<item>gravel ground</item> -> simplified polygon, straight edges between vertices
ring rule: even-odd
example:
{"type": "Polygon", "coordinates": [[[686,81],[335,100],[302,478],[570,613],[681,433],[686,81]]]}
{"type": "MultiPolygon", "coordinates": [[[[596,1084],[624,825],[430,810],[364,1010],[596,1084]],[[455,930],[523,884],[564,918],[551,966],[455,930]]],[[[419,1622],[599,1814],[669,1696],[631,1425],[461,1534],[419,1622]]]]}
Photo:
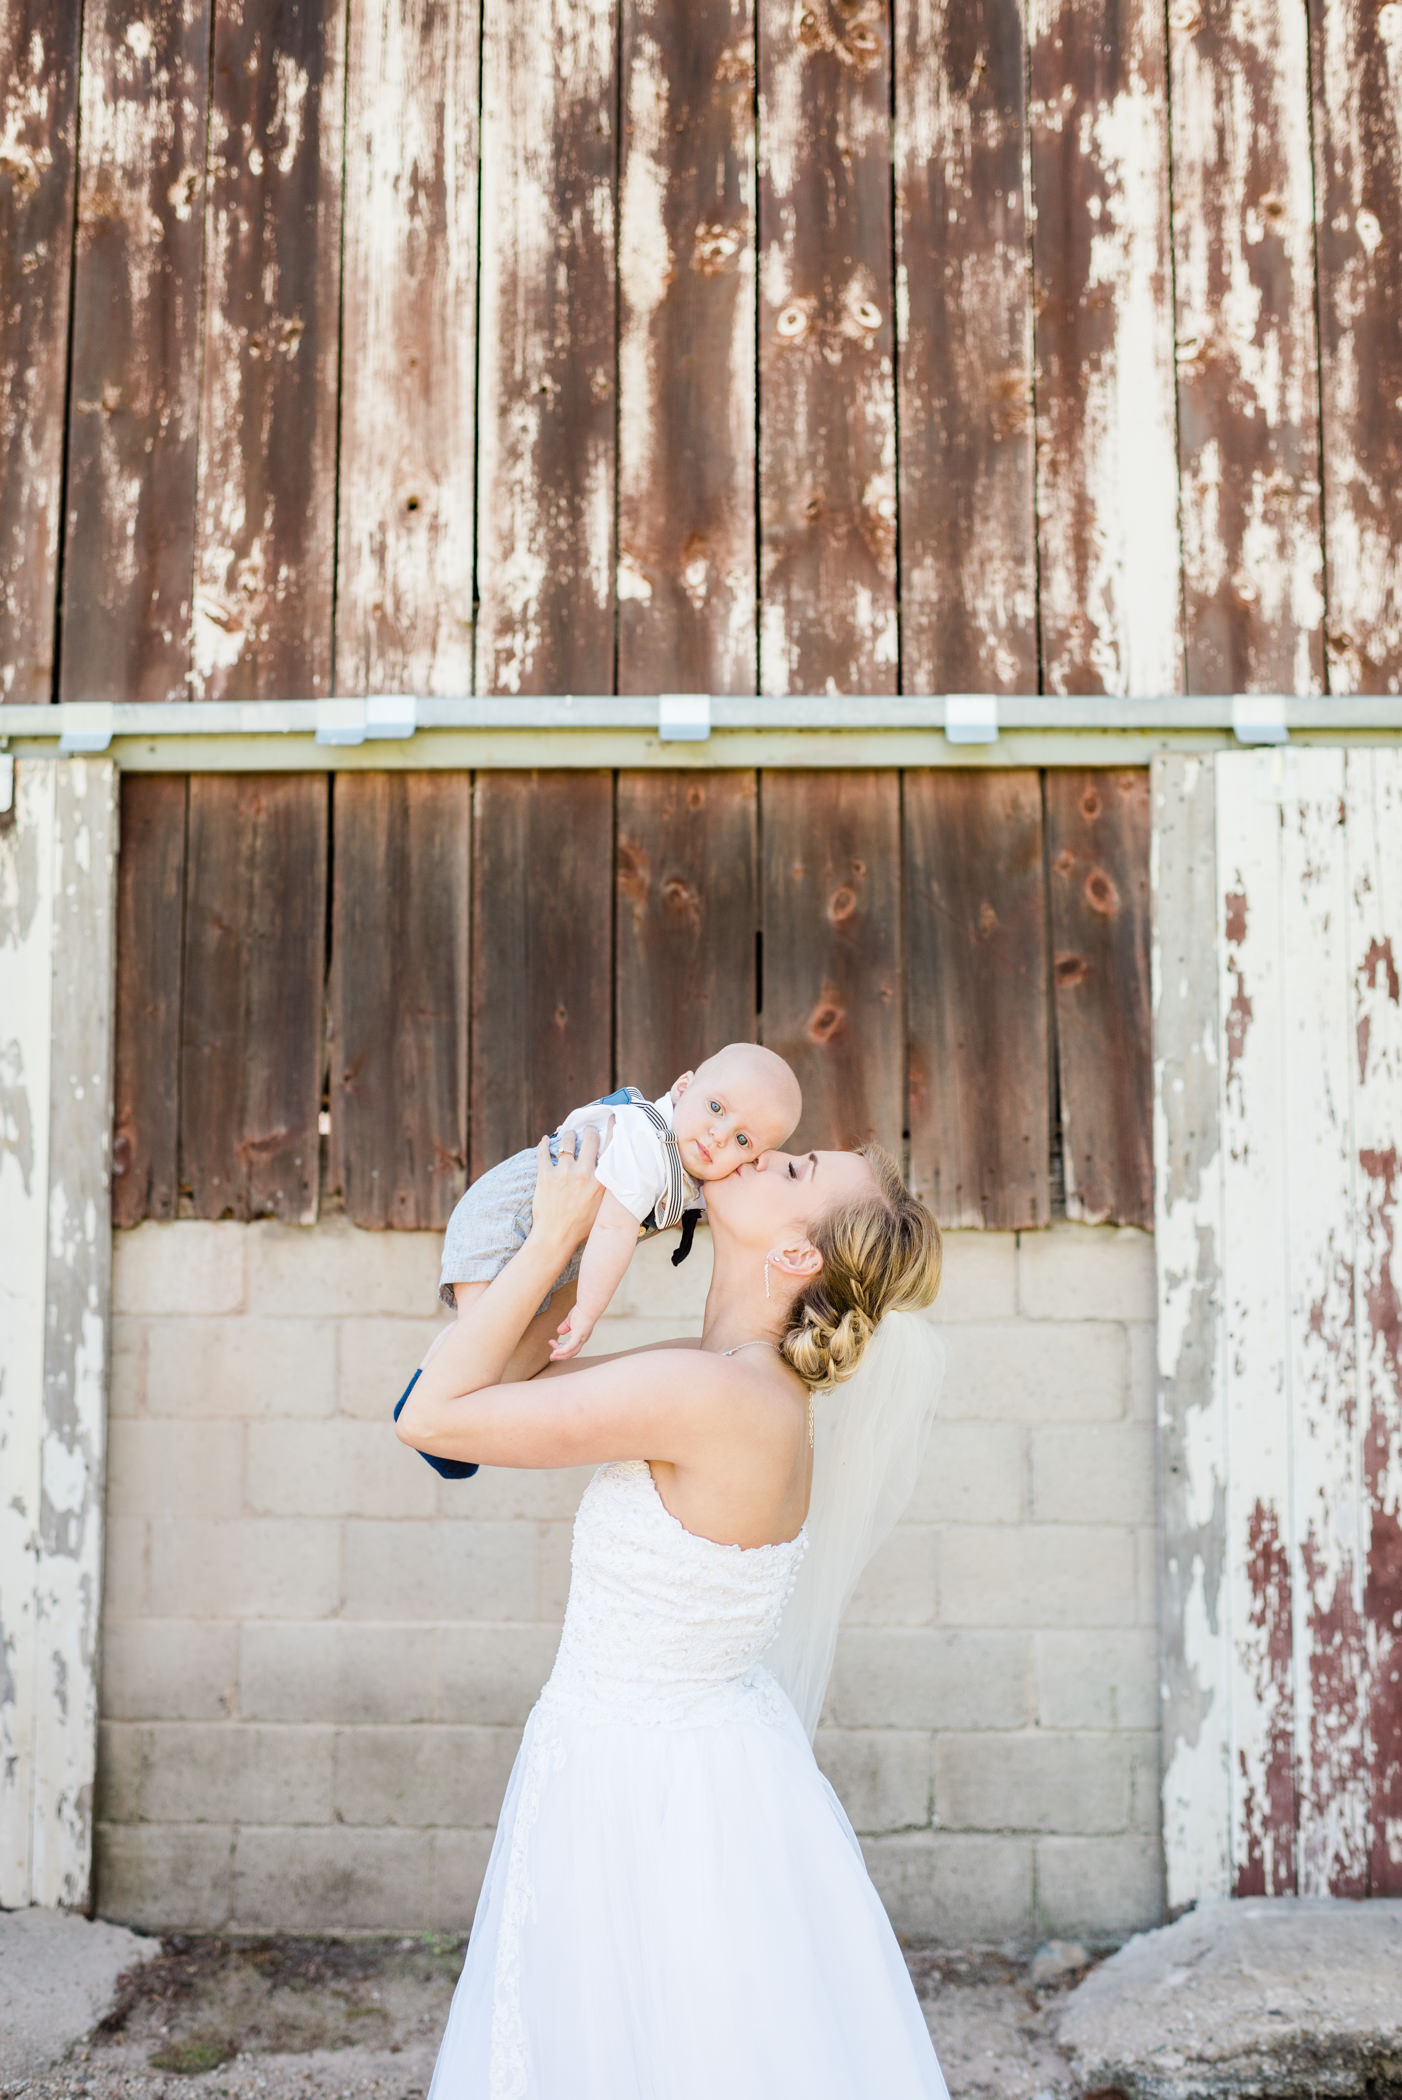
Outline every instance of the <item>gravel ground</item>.
{"type": "MultiPolygon", "coordinates": [[[[48,2074],[0,2086],[0,2100],[291,2100],[422,2100],[466,1943],[430,1935],[421,1939],[342,1942],[277,1939],[244,1942],[176,1937],[126,1982],[115,2010],[96,2032],[48,2074]]],[[[1076,1970],[1034,1987],[1027,1964],[993,1953],[952,1954],[914,1951],[908,1955],[911,1970],[954,2100],[1070,2100],[1072,2082],[1051,2030],[1056,2005],[1076,1970]]]]}

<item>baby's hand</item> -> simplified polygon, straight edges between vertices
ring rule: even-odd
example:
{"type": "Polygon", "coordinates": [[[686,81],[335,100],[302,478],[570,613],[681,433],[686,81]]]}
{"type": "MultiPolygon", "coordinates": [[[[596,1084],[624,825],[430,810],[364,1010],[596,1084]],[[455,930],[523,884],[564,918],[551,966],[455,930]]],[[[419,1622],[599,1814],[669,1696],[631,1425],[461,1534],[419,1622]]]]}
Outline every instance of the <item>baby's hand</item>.
{"type": "Polygon", "coordinates": [[[558,1329],[550,1351],[550,1361],[555,1362],[567,1360],[577,1354],[592,1332],[595,1323],[594,1318],[576,1303],[558,1329]]]}

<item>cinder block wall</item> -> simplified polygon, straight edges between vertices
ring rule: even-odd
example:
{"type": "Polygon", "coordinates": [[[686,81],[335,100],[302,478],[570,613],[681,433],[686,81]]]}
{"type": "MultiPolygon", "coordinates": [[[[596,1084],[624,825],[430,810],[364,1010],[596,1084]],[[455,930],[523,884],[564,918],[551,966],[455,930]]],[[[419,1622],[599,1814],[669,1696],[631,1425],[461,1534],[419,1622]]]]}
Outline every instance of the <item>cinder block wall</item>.
{"type": "MultiPolygon", "coordinates": [[[[588,1474],[483,1472],[468,1484],[444,1483],[390,1435],[388,1410],[435,1327],[436,1236],[362,1233],[332,1220],[312,1229],[191,1223],[145,1226],[117,1238],[99,1793],[98,1902],[103,1915],[149,1928],[395,1932],[468,1926],[520,1727],[549,1669],[567,1588],[571,1515],[588,1474]]],[[[1143,1233],[1060,1226],[1036,1235],[951,1234],[940,1312],[952,1349],[942,1415],[907,1518],[867,1574],[844,1631],[818,1754],[857,1826],[898,1931],[945,1944],[1032,1939],[1050,1931],[1116,1938],[1159,1918],[1152,1244],[1143,1233]]],[[[664,1246],[642,1249],[598,1348],[694,1330],[709,1268],[704,1233],[687,1268],[673,1271],[664,1246]]]]}

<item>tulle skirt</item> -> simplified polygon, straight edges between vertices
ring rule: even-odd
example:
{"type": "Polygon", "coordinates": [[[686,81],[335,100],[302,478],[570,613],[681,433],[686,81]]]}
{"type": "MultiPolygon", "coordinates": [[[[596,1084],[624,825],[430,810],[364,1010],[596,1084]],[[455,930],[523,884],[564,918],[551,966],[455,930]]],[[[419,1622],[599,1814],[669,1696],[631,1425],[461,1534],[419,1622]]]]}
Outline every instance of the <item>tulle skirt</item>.
{"type": "Polygon", "coordinates": [[[947,2100],[947,2090],[900,1950],[841,1804],[817,1765],[798,1717],[769,1679],[771,1693],[711,1723],[661,1726],[582,1716],[545,1698],[533,1711],[510,1779],[465,1962],[438,2059],[429,2100],[947,2100]]]}

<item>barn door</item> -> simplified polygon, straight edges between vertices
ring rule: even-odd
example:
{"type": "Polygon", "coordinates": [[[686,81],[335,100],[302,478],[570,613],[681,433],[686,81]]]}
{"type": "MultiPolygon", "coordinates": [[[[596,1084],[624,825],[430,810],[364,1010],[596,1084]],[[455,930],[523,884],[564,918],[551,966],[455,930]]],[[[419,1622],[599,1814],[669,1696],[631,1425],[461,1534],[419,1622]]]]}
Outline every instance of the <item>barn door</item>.
{"type": "Polygon", "coordinates": [[[1402,1268],[1395,1232],[1402,1133],[1402,751],[1303,749],[1159,760],[1153,778],[1156,923],[1154,945],[1156,1207],[1164,1544],[1165,1836],[1169,1906],[1226,1894],[1395,1895],[1402,1892],[1402,1268]]]}

